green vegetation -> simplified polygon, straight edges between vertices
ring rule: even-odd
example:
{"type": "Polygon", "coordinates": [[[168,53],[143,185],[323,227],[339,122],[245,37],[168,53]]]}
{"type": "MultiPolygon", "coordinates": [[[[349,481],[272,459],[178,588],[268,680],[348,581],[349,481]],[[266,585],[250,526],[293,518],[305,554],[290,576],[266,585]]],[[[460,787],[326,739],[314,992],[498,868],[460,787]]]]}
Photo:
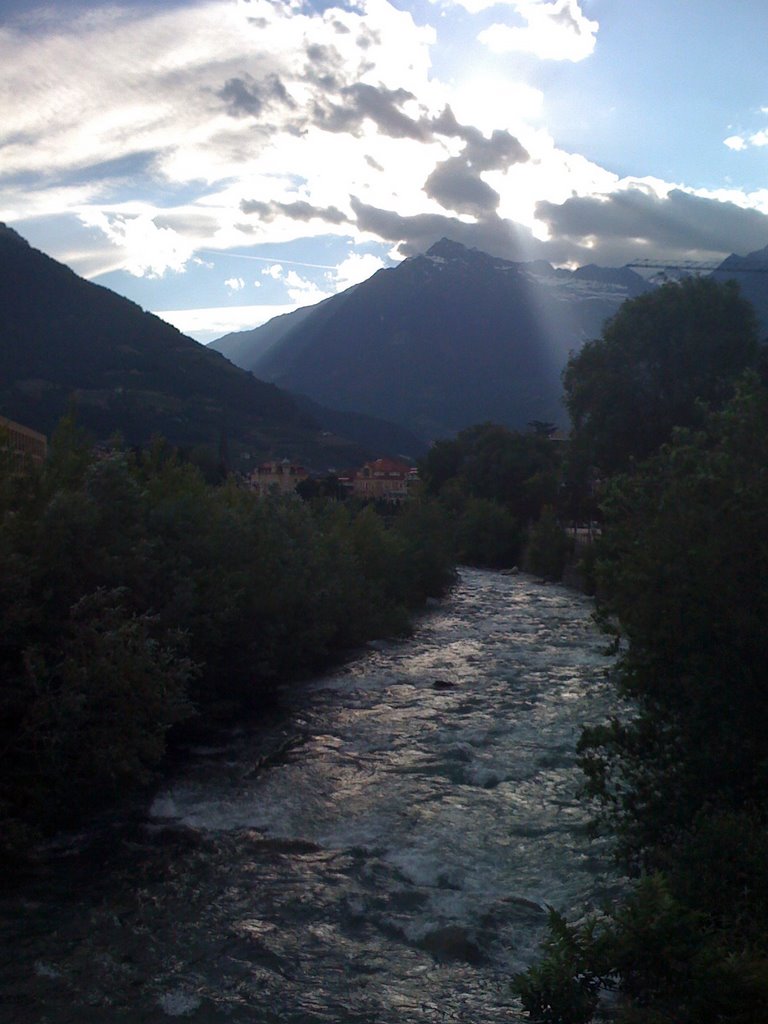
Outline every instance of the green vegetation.
{"type": "Polygon", "coordinates": [[[589,1000],[598,989],[618,989],[617,1020],[624,1024],[753,1024],[764,1019],[768,996],[768,706],[766,699],[768,573],[768,390],[752,370],[757,354],[751,323],[733,285],[694,281],[662,288],[653,307],[648,296],[627,304],[590,353],[570,363],[570,394],[584,400],[576,441],[627,472],[613,476],[603,490],[604,535],[595,559],[604,620],[613,623],[622,645],[615,681],[632,712],[583,734],[579,747],[588,795],[597,802],[598,824],[615,835],[618,864],[637,880],[628,896],[584,927],[554,922],[543,962],[514,983],[534,1021],[591,1020],[589,1000]],[[685,358],[678,364],[674,396],[663,390],[634,438],[612,434],[618,420],[602,413],[631,406],[622,389],[634,376],[640,401],[633,414],[641,418],[647,375],[670,355],[670,338],[686,339],[685,358]],[[601,351],[607,365],[624,365],[619,384],[609,375],[590,400],[594,352],[601,351]],[[569,1016],[572,1006],[586,1007],[584,1015],[569,1016]]]}
{"type": "Polygon", "coordinates": [[[254,714],[269,701],[277,683],[300,676],[366,639],[406,630],[409,612],[446,589],[454,578],[441,510],[415,504],[388,524],[371,509],[357,510],[331,502],[311,506],[295,499],[261,501],[229,480],[217,488],[206,483],[200,471],[160,441],[141,453],[115,449],[106,457],[96,458],[71,420],[64,420],[52,440],[50,460],[43,466],[23,465],[0,447],[0,743],[4,766],[0,782],[0,828],[6,852],[20,851],[46,830],[76,822],[95,807],[146,782],[163,757],[169,729],[193,716],[204,722],[238,713],[254,714]]]}
{"type": "Polygon", "coordinates": [[[560,495],[561,455],[557,443],[549,439],[550,427],[546,424],[533,424],[531,433],[515,432],[497,424],[487,423],[464,429],[455,439],[438,441],[418,464],[426,495],[436,498],[451,516],[457,560],[463,563],[495,567],[509,567],[523,562],[527,570],[552,579],[560,579],[569,545],[568,539],[559,524],[554,507],[560,495]]]}
{"type": "Polygon", "coordinates": [[[736,282],[719,283],[711,279],[694,277],[668,284],[624,304],[605,327],[601,337],[584,345],[569,361],[564,372],[565,401],[573,424],[573,450],[583,466],[593,466],[607,475],[627,469],[633,460],[640,460],[654,453],[676,427],[702,425],[709,407],[719,407],[733,391],[733,383],[747,366],[756,366],[758,360],[757,321],[752,306],[741,297],[736,282]]]}

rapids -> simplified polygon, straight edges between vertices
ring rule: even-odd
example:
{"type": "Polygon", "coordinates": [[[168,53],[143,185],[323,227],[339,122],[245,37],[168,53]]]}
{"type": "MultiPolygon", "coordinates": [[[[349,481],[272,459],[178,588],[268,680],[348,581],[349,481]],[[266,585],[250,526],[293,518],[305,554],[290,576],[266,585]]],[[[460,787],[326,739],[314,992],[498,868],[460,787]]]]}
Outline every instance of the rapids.
{"type": "Polygon", "coordinates": [[[148,811],[136,820],[103,823],[100,831],[64,838],[50,850],[38,874],[0,901],[4,957],[0,977],[0,1018],[24,1024],[163,1021],[175,1016],[202,1024],[245,1021],[255,1024],[488,1024],[521,1019],[508,988],[509,977],[535,959],[548,904],[576,915],[610,896],[618,886],[605,846],[588,838],[574,750],[581,726],[604,719],[614,706],[604,640],[592,622],[589,598],[527,577],[464,569],[453,594],[419,620],[412,638],[375,644],[343,667],[284,694],[285,714],[265,724],[232,731],[219,745],[197,748],[158,791],[148,811]]]}

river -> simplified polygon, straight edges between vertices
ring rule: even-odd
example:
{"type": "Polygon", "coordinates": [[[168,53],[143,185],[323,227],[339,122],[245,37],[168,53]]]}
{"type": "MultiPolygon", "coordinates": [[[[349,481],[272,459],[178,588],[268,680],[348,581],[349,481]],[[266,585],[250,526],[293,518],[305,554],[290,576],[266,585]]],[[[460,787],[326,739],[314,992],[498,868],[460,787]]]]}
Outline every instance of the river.
{"type": "Polygon", "coordinates": [[[175,1017],[205,1024],[423,1024],[508,1022],[521,1019],[509,990],[509,976],[534,960],[549,904],[577,915],[617,889],[606,846],[588,838],[574,751],[581,725],[603,720],[614,704],[604,640],[591,621],[591,602],[580,594],[526,577],[465,569],[452,595],[421,619],[412,638],[374,644],[354,660],[290,694],[290,711],[260,726],[235,729],[216,745],[198,747],[161,787],[146,813],[58,840],[24,886],[0,899],[4,956],[0,976],[0,1018],[22,1024],[147,1024],[175,1017]]]}

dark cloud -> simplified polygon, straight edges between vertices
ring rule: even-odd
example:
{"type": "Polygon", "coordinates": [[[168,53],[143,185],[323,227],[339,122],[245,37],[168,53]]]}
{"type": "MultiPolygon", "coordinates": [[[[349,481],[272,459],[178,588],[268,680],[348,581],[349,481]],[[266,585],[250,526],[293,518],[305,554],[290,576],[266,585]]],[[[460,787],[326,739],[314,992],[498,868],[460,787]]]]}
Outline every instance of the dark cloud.
{"type": "Polygon", "coordinates": [[[599,198],[572,198],[560,205],[541,201],[536,208],[537,217],[547,224],[554,239],[548,247],[553,251],[567,250],[572,258],[586,257],[593,262],[624,262],[637,257],[658,255],[668,258],[670,254],[692,258],[703,258],[734,252],[745,253],[764,247],[768,241],[768,216],[752,209],[745,209],[734,204],[691,195],[680,190],[672,190],[666,199],[640,189],[630,189],[599,198]]]}
{"type": "Polygon", "coordinates": [[[229,79],[217,94],[227,104],[227,111],[232,117],[259,116],[267,105],[276,103],[295,110],[296,105],[279,76],[273,72],[258,82],[250,74],[246,73],[242,76],[229,79]]]}
{"type": "Polygon", "coordinates": [[[495,130],[488,140],[476,129],[467,129],[466,139],[467,144],[463,155],[472,167],[480,171],[485,170],[507,170],[512,164],[527,162],[530,158],[528,153],[518,140],[505,130],[495,130]]]}
{"type": "Polygon", "coordinates": [[[409,117],[399,108],[403,103],[414,98],[413,94],[403,89],[389,90],[382,86],[378,87],[359,82],[340,90],[341,103],[317,103],[315,107],[315,119],[318,126],[329,132],[359,134],[365,121],[371,120],[383,134],[393,138],[410,138],[419,141],[428,141],[431,133],[427,122],[409,117]]]}
{"type": "Polygon", "coordinates": [[[443,237],[448,237],[463,244],[506,259],[519,260],[531,258],[532,240],[527,230],[499,218],[495,214],[475,223],[466,223],[455,218],[438,214],[424,214],[405,216],[365,204],[354,196],[351,201],[358,229],[378,235],[383,240],[399,243],[397,247],[401,255],[409,256],[426,251],[430,246],[443,237]]]}
{"type": "Polygon", "coordinates": [[[309,44],[306,49],[306,55],[309,61],[313,64],[320,64],[325,65],[332,64],[338,66],[341,62],[341,57],[338,51],[334,47],[318,44],[309,44]]]}
{"type": "Polygon", "coordinates": [[[424,183],[424,191],[446,208],[462,213],[482,216],[497,209],[500,199],[499,194],[480,177],[481,172],[491,170],[507,170],[512,164],[528,161],[529,154],[516,138],[506,131],[496,130],[487,139],[477,128],[460,124],[450,107],[446,106],[442,113],[430,122],[431,131],[435,134],[463,139],[465,143],[462,153],[439,164],[424,183]]]}
{"type": "Polygon", "coordinates": [[[272,201],[267,202],[256,200],[243,200],[240,204],[240,209],[244,214],[257,215],[260,220],[269,223],[281,215],[297,221],[307,222],[316,218],[330,224],[339,224],[347,222],[349,218],[336,207],[315,207],[304,201],[297,201],[290,203],[283,203],[272,201]]]}
{"type": "Polygon", "coordinates": [[[505,130],[495,130],[489,138],[485,138],[480,130],[473,126],[466,126],[458,122],[450,106],[446,106],[440,115],[431,121],[431,127],[435,134],[464,139],[466,143],[463,155],[468,163],[478,170],[507,169],[511,164],[525,162],[531,158],[518,139],[505,130]]]}
{"type": "MultiPolygon", "coordinates": [[[[511,164],[528,161],[529,154],[516,138],[506,131],[496,130],[488,139],[476,128],[459,123],[449,106],[437,117],[422,116],[415,118],[402,111],[403,104],[416,98],[412,93],[402,88],[394,89],[359,82],[338,89],[338,101],[327,99],[315,101],[314,122],[322,129],[336,133],[360,134],[365,121],[370,119],[383,134],[393,138],[408,138],[423,142],[433,141],[438,136],[461,138],[466,144],[463,154],[466,163],[477,171],[508,168],[511,164]]],[[[333,74],[332,57],[327,48],[318,47],[318,63],[325,68],[324,75],[333,74]]],[[[319,70],[314,70],[314,82],[319,81],[319,70]]]]}
{"type": "Polygon", "coordinates": [[[343,79],[345,68],[345,62],[338,50],[333,46],[318,44],[308,44],[305,52],[306,58],[303,74],[305,81],[318,85],[327,92],[334,92],[338,90],[343,79]]]}
{"type": "Polygon", "coordinates": [[[444,207],[465,214],[480,216],[493,212],[499,206],[500,195],[479,177],[463,157],[456,157],[439,164],[427,179],[424,185],[424,191],[444,207]]]}

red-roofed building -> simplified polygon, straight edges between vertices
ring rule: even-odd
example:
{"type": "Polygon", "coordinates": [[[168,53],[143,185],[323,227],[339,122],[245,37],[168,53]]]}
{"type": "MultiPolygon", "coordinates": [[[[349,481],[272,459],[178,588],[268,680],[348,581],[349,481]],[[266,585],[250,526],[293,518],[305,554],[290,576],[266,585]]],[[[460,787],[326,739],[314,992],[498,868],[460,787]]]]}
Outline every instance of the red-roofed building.
{"type": "Polygon", "coordinates": [[[407,499],[414,485],[418,480],[418,472],[415,467],[396,460],[383,458],[367,463],[355,473],[352,482],[352,489],[355,496],[369,500],[382,500],[395,502],[407,499]]]}

